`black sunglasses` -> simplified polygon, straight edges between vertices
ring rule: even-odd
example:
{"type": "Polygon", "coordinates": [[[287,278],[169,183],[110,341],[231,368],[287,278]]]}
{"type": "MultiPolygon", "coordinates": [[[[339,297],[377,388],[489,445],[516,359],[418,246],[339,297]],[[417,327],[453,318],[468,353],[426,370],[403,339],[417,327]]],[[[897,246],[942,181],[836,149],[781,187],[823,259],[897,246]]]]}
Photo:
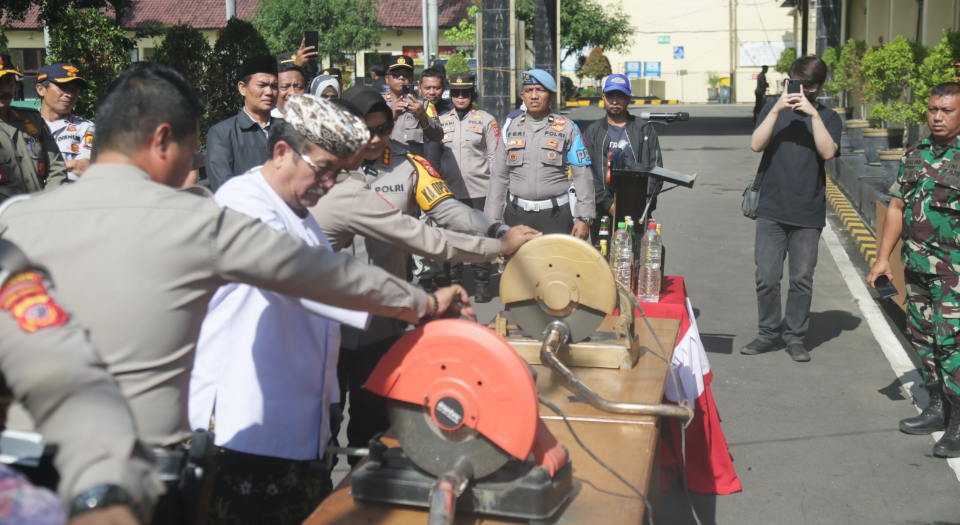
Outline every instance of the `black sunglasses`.
{"type": "Polygon", "coordinates": [[[376,128],[372,128],[368,127],[371,136],[386,136],[391,134],[394,128],[394,121],[389,121],[381,125],[376,128]]]}

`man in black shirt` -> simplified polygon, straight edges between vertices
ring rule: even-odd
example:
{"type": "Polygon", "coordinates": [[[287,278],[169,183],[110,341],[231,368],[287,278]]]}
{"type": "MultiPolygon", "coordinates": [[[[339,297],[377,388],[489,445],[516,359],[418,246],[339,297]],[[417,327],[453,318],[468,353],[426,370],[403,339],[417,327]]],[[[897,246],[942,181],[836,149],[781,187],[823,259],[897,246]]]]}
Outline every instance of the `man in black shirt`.
{"type": "Polygon", "coordinates": [[[759,321],[758,338],[740,349],[742,354],[751,355],[774,350],[783,326],[782,335],[792,360],[800,362],[810,361],[810,357],[803,343],[808,326],[813,286],[813,274],[817,261],[819,238],[826,219],[825,179],[824,162],[838,156],[841,128],[841,121],[835,112],[815,102],[827,74],[827,67],[819,57],[809,56],[797,59],[790,68],[790,78],[801,79],[801,93],[788,94],[785,88],[778,101],[767,104],[760,113],[751,141],[751,150],[764,153],[761,162],[762,179],[756,223],[755,258],[759,321]],[[785,316],[781,322],[780,286],[784,261],[789,253],[789,288],[785,316]]]}
{"type": "Polygon", "coordinates": [[[757,78],[757,86],[755,89],[755,94],[756,100],[753,114],[754,122],[756,122],[763,107],[767,89],[768,89],[768,84],[766,78],[766,74],[768,70],[768,66],[764,65],[757,78]]]}

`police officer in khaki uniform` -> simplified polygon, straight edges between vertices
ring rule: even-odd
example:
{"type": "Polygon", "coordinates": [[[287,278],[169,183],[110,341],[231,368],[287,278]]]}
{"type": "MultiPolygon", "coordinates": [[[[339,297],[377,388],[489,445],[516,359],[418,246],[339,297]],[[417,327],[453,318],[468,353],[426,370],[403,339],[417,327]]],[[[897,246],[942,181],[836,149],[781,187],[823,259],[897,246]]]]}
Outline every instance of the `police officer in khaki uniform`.
{"type": "MultiPolygon", "coordinates": [[[[453,108],[439,116],[444,134],[442,142],[430,142],[427,146],[427,158],[434,166],[438,166],[443,179],[457,200],[479,211],[484,210],[490,175],[490,167],[500,139],[500,130],[495,118],[487,112],[473,108],[476,95],[473,74],[451,75],[448,80],[453,108]]],[[[475,301],[483,303],[492,300],[489,291],[490,264],[472,264],[476,287],[475,301]]],[[[462,276],[463,263],[454,263],[449,266],[451,284],[459,284],[462,276]]]]}
{"type": "MultiPolygon", "coordinates": [[[[201,187],[178,191],[199,153],[199,124],[204,106],[188,83],[174,71],[154,63],[147,63],[121,76],[97,107],[98,135],[94,153],[97,161],[78,182],[51,193],[10,203],[0,214],[0,235],[18,244],[30,258],[43,260],[57,278],[62,296],[75,308],[77,319],[86,325],[131,406],[142,439],[156,447],[175,447],[190,434],[187,415],[188,386],[196,342],[209,301],[220,286],[239,281],[280,293],[413,322],[449,310],[473,316],[465,291],[456,286],[429,294],[381,270],[372,268],[348,255],[315,248],[233,210],[220,208],[201,187]],[[132,118],[134,107],[140,118],[132,118]]],[[[313,170],[305,161],[300,169],[313,170]]]]}
{"type": "Polygon", "coordinates": [[[163,486],[153,466],[153,458],[145,445],[138,440],[133,419],[125,399],[84,329],[59,302],[43,269],[31,263],[17,247],[0,237],[0,397],[7,398],[0,409],[0,430],[5,426],[6,410],[11,396],[23,403],[47,443],[57,446],[55,463],[60,479],[58,491],[73,516],[84,515],[85,519],[116,519],[110,523],[137,523],[137,517],[147,523],[163,486]]]}
{"type": "MultiPolygon", "coordinates": [[[[384,269],[401,278],[407,275],[406,254],[411,253],[439,260],[476,263],[493,261],[502,253],[511,253],[538,233],[528,228],[508,228],[457,201],[427,161],[405,151],[394,141],[388,141],[393,125],[390,109],[376,90],[366,86],[355,86],[345,92],[341,99],[356,106],[371,131],[371,144],[364,150],[363,172],[352,172],[349,178],[335,186],[311,212],[335,251],[343,250],[366,262],[384,269]],[[427,226],[416,218],[422,209],[441,226],[473,235],[466,235],[427,226]]],[[[385,400],[362,389],[362,385],[382,356],[402,334],[406,327],[384,317],[374,317],[366,331],[342,327],[341,353],[338,368],[341,390],[341,406],[346,402],[346,389],[350,396],[350,420],[347,431],[350,446],[365,446],[372,436],[388,427],[385,400]]]]}
{"type": "Polygon", "coordinates": [[[588,238],[590,225],[595,217],[595,196],[590,163],[590,158],[577,125],[561,116],[549,113],[557,90],[555,80],[546,71],[534,69],[524,73],[521,96],[527,111],[513,120],[504,132],[504,143],[497,150],[492,167],[485,213],[493,219],[503,218],[508,225],[525,224],[547,233],[569,233],[583,239],[588,238]],[[575,215],[570,212],[568,170],[578,197],[575,215]]]}
{"type": "Polygon", "coordinates": [[[46,188],[62,185],[68,181],[66,167],[58,148],[38,110],[12,107],[16,77],[22,77],[21,73],[15,68],[8,54],[0,54],[0,203],[14,195],[39,192],[46,188]]]}
{"type": "Polygon", "coordinates": [[[414,74],[413,61],[410,57],[403,55],[395,55],[389,60],[386,76],[390,91],[383,96],[393,113],[395,124],[391,138],[403,145],[404,149],[421,157],[424,153],[424,145],[427,140],[441,141],[444,135],[437,117],[436,110],[432,103],[418,99],[411,94],[404,96],[404,86],[412,86],[414,74]]]}

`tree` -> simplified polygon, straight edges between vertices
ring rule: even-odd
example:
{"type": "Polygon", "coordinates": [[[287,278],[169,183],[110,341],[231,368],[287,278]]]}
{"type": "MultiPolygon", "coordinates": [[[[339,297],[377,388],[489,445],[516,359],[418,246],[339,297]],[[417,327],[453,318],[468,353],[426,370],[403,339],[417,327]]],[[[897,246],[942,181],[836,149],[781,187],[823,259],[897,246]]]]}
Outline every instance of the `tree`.
{"type": "Polygon", "coordinates": [[[611,66],[608,58],[603,53],[603,48],[597,45],[589,54],[583,64],[583,75],[599,82],[603,78],[611,74],[611,66]]]}
{"type": "Polygon", "coordinates": [[[458,52],[451,55],[446,64],[446,71],[448,76],[459,74],[470,74],[471,70],[469,65],[462,53],[458,52]]]}
{"type": "Polygon", "coordinates": [[[377,20],[379,0],[257,0],[258,6],[254,16],[254,24],[266,37],[268,46],[274,54],[299,49],[305,30],[315,30],[319,32],[318,54],[320,58],[329,57],[335,62],[342,60],[345,54],[373,47],[380,41],[383,26],[377,20]]]}
{"type": "Polygon", "coordinates": [[[822,58],[828,68],[829,72],[833,74],[833,80],[829,80],[825,82],[823,88],[826,93],[831,96],[836,96],[841,89],[836,80],[836,71],[839,67],[840,63],[841,46],[838,45],[827,48],[822,58]]]}
{"type": "Polygon", "coordinates": [[[476,17],[481,11],[480,5],[475,4],[468,8],[467,16],[455,26],[445,31],[444,35],[451,44],[461,44],[474,45],[476,41],[476,17]]]}
{"type": "Polygon", "coordinates": [[[864,91],[865,78],[863,72],[862,61],[867,50],[866,41],[850,39],[841,48],[838,65],[834,72],[835,81],[839,88],[846,91],[851,95],[856,94],[861,103],[861,115],[866,115],[865,108],[867,97],[864,91]]]}
{"type": "MultiPolygon", "coordinates": [[[[573,55],[580,55],[583,49],[597,47],[619,52],[626,52],[633,43],[634,28],[630,24],[630,16],[620,3],[606,5],[602,5],[596,0],[565,0],[561,2],[560,26],[561,38],[560,46],[561,62],[573,55]]],[[[516,18],[526,22],[526,38],[532,38],[534,25],[534,0],[516,0],[516,18]]]]}
{"type": "Polygon", "coordinates": [[[198,30],[187,24],[181,22],[166,29],[164,33],[164,39],[156,49],[152,60],[178,71],[194,88],[202,98],[206,98],[207,79],[206,74],[209,66],[212,50],[206,37],[198,30]]]}
{"type": "Polygon", "coordinates": [[[918,68],[928,53],[923,47],[910,42],[902,36],[897,36],[893,42],[868,50],[862,61],[865,83],[863,88],[869,100],[878,103],[870,110],[870,117],[878,119],[885,125],[890,122],[902,122],[906,125],[918,118],[913,114],[910,103],[904,100],[908,90],[915,79],[918,68]]]}
{"type": "Polygon", "coordinates": [[[797,58],[796,49],[787,47],[783,51],[779,59],[775,65],[774,70],[782,74],[788,74],[791,66],[797,58]]]}
{"type": "Polygon", "coordinates": [[[932,87],[943,82],[956,82],[958,75],[958,66],[960,66],[960,31],[954,31],[944,30],[941,40],[924,59],[918,68],[917,73],[911,84],[914,89],[914,101],[912,105],[912,116],[915,123],[925,122],[925,116],[930,92],[932,87]]]}
{"type": "Polygon", "coordinates": [[[112,20],[106,17],[98,9],[77,9],[67,13],[72,22],[68,24],[62,24],[50,28],[50,53],[47,59],[47,63],[68,62],[76,65],[89,86],[73,109],[79,117],[93,119],[96,105],[105,94],[108,86],[130,62],[128,50],[134,46],[135,41],[126,37],[124,31],[112,20]]]}
{"type": "Polygon", "coordinates": [[[209,127],[236,114],[241,106],[241,99],[237,86],[240,68],[245,59],[252,56],[270,54],[266,41],[251,23],[234,17],[229,20],[224,30],[220,33],[211,55],[206,87],[207,114],[202,126],[202,133],[204,137],[209,127]]]}

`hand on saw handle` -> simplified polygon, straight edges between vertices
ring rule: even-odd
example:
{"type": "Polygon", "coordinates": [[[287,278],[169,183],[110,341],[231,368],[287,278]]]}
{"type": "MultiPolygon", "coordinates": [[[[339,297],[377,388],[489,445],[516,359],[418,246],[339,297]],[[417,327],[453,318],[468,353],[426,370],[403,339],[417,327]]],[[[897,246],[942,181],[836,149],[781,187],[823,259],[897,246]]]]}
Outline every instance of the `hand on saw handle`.
{"type": "MultiPolygon", "coordinates": [[[[462,317],[475,322],[477,319],[472,306],[469,300],[469,295],[463,287],[459,285],[454,285],[447,287],[438,289],[434,294],[437,301],[437,305],[436,313],[432,316],[423,319],[426,321],[443,318],[453,318],[462,317]]],[[[434,306],[433,303],[434,298],[430,296],[429,301],[428,308],[431,312],[434,306]]]]}
{"type": "Polygon", "coordinates": [[[505,234],[500,238],[501,244],[501,254],[506,255],[513,254],[526,242],[541,235],[539,231],[524,225],[518,225],[509,228],[505,234]]]}

